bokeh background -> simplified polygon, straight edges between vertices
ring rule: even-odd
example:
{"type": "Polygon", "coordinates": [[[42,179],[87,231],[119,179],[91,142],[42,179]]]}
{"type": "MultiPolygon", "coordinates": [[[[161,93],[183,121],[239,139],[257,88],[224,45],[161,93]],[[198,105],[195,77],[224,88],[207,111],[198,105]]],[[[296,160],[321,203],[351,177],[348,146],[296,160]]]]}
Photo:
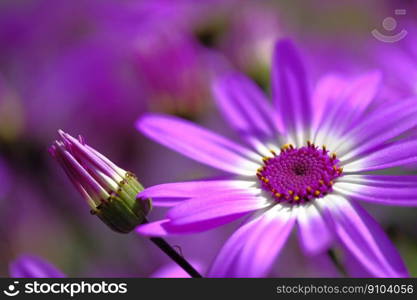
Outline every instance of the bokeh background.
{"type": "MultiPolygon", "coordinates": [[[[394,101],[417,93],[417,70],[416,1],[361,0],[296,0],[292,1],[210,0],[159,0],[151,1],[129,0],[0,0],[0,277],[8,277],[8,264],[22,254],[36,255],[51,262],[69,276],[125,276],[146,277],[164,274],[171,262],[148,241],[134,234],[123,235],[112,232],[95,217],[90,215],[88,206],[73,188],[58,166],[49,156],[47,150],[61,128],[73,135],[82,134],[90,144],[123,168],[134,172],[145,186],[154,184],[216,175],[216,171],[193,162],[144,138],[134,128],[134,121],[145,112],[160,112],[177,115],[232,136],[213,104],[210,88],[212,80],[223,73],[237,70],[246,73],[267,91],[269,87],[270,52],[276,40],[285,37],[293,38],[305,56],[312,84],[321,76],[329,72],[353,76],[364,71],[379,69],[384,73],[384,87],[379,96],[382,101],[394,101]],[[389,37],[405,29],[409,35],[395,43],[385,43],[376,39],[371,33],[375,28],[389,37]],[[397,26],[388,30],[382,20],[394,16],[397,26]],[[406,9],[406,15],[395,15],[395,9],[406,9]]],[[[367,206],[388,233],[400,251],[413,276],[417,276],[417,209],[367,206]]],[[[203,272],[237,223],[202,234],[168,239],[203,272]]],[[[302,259],[296,241],[291,241],[284,254],[286,263],[277,265],[271,276],[322,276],[324,261],[302,259]]],[[[150,219],[162,217],[163,209],[151,212],[150,219]]],[[[412,166],[406,172],[415,173],[412,166]]]]}

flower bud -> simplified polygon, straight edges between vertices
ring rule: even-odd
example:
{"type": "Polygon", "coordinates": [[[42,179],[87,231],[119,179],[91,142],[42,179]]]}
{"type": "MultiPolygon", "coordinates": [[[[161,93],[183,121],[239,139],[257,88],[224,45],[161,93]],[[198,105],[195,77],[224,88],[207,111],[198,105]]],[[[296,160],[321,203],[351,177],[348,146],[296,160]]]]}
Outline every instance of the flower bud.
{"type": "Polygon", "coordinates": [[[144,221],[151,208],[151,199],[136,200],[136,195],[144,189],[133,174],[120,168],[100,153],[85,143],[84,139],[80,135],[78,140],[59,129],[60,140],[55,141],[49,150],[51,154],[59,163],[75,187],[86,200],[91,208],[91,213],[97,216],[113,230],[122,233],[128,233],[144,221]]]}

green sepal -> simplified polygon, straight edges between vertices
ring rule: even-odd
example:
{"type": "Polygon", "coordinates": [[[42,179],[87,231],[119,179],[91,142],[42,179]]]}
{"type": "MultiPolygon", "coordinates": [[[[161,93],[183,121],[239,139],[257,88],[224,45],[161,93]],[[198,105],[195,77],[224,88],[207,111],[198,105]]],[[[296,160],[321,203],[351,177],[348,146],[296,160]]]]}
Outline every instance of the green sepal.
{"type": "Polygon", "coordinates": [[[146,217],[152,207],[152,203],[151,199],[136,199],[136,196],[143,188],[132,173],[128,173],[123,181],[119,183],[119,188],[116,192],[112,192],[110,197],[104,201],[92,211],[92,214],[96,215],[108,226],[113,230],[120,233],[129,233],[136,227],[141,224],[146,220],[146,217]]]}

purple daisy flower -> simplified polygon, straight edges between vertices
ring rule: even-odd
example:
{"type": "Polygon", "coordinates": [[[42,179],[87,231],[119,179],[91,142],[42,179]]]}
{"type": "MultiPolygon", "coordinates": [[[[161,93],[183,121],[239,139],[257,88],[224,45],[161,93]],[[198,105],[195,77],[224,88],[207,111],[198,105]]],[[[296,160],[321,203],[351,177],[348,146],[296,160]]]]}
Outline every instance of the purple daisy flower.
{"type": "Polygon", "coordinates": [[[385,103],[374,100],[380,84],[379,72],[371,72],[350,81],[330,74],[320,79],[311,97],[304,67],[296,49],[290,41],[284,40],[277,43],[273,58],[272,83],[273,107],[268,101],[261,90],[247,78],[239,74],[228,75],[215,83],[214,92],[219,108],[247,145],[243,146],[182,119],[159,115],[146,115],[138,120],[137,127],[141,132],[156,141],[193,159],[231,174],[233,178],[162,184],[148,188],[137,195],[142,198],[152,197],[155,206],[171,207],[165,219],[138,227],[137,232],[152,236],[195,233],[214,228],[244,216],[249,216],[225,244],[212,265],[208,275],[226,277],[257,277],[266,275],[295,227],[304,253],[309,256],[325,252],[337,242],[345,251],[346,257],[356,265],[351,275],[359,274],[380,277],[402,277],[408,275],[406,268],[395,248],[379,225],[355,200],[360,200],[388,205],[413,206],[417,204],[417,176],[383,175],[377,171],[399,167],[417,160],[417,139],[406,136],[417,124],[415,98],[385,103]]]}

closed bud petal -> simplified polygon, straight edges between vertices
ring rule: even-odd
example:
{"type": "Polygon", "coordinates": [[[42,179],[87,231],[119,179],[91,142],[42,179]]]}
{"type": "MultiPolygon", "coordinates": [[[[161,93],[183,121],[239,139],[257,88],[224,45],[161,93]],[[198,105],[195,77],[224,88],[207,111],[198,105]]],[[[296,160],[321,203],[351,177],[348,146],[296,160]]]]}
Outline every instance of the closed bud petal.
{"type": "Polygon", "coordinates": [[[77,139],[66,133],[60,130],[59,133],[61,140],[55,141],[49,150],[51,154],[59,163],[71,181],[90,206],[92,214],[97,216],[113,230],[122,233],[127,233],[131,231],[138,225],[144,222],[146,216],[151,209],[151,199],[145,199],[137,200],[136,196],[143,188],[134,174],[120,168],[99,152],[86,144],[84,140],[81,136],[77,139]]]}

